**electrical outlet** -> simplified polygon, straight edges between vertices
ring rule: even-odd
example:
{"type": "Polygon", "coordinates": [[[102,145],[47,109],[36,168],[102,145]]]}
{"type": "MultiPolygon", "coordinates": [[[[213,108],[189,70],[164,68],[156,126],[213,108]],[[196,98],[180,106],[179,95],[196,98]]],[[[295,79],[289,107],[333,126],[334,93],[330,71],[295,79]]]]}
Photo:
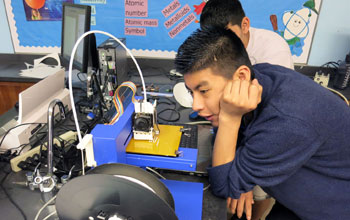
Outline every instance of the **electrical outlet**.
{"type": "Polygon", "coordinates": [[[325,87],[327,87],[329,82],[330,74],[326,74],[328,75],[321,73],[319,74],[317,71],[314,77],[314,81],[319,84],[325,87]]]}
{"type": "MultiPolygon", "coordinates": [[[[40,145],[10,160],[11,167],[12,171],[17,172],[21,170],[22,169],[17,166],[21,161],[24,161],[28,158],[33,156],[35,154],[40,152],[40,145]]],[[[77,140],[77,133],[72,131],[69,131],[59,136],[62,140],[70,141],[73,140],[77,140]]],[[[60,146],[61,143],[56,139],[54,139],[54,144],[60,146]]],[[[46,150],[46,148],[44,145],[41,149],[46,150]]],[[[46,145],[46,142],[45,143],[46,145]]]]}

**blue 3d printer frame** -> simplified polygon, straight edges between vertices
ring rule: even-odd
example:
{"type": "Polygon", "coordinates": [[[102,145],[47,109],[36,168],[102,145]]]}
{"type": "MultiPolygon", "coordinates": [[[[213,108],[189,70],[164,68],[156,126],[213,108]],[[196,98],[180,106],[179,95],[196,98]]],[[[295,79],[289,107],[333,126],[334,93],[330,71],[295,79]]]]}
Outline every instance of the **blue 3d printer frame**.
{"type": "MultiPolygon", "coordinates": [[[[93,136],[93,144],[94,158],[97,165],[112,163],[123,163],[143,167],[153,167],[178,170],[191,171],[195,171],[196,169],[197,157],[198,149],[182,148],[178,148],[182,153],[177,157],[171,157],[148,155],[126,153],[126,148],[133,135],[132,128],[132,118],[134,111],[134,106],[131,102],[126,108],[124,112],[119,119],[114,125],[97,124],[91,132],[93,136]]],[[[203,183],[184,182],[180,181],[166,180],[162,180],[164,184],[168,187],[174,198],[175,204],[175,212],[180,220],[186,219],[201,220],[202,212],[203,188],[203,183]]]]}

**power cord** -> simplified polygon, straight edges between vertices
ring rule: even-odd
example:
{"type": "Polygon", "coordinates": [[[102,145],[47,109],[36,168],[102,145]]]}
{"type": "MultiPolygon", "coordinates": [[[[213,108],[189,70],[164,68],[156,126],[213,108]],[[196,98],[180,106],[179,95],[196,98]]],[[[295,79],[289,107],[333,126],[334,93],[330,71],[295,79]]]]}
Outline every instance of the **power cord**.
{"type": "Polygon", "coordinates": [[[340,97],[340,98],[344,100],[347,105],[349,106],[349,102],[345,96],[339,92],[331,88],[327,87],[324,87],[329,90],[340,97]]]}
{"type": "Polygon", "coordinates": [[[160,173],[153,169],[149,167],[146,167],[146,171],[147,170],[153,173],[162,179],[164,179],[165,181],[166,178],[160,174],[160,173]]]}
{"type": "Polygon", "coordinates": [[[20,155],[22,151],[23,151],[26,146],[31,145],[28,143],[24,143],[26,144],[21,144],[20,146],[12,148],[9,148],[5,150],[0,151],[0,153],[5,152],[9,152],[7,151],[12,152],[10,151],[21,149],[17,152],[14,152],[15,155],[20,155]]]}
{"type": "Polygon", "coordinates": [[[203,188],[203,191],[205,191],[209,189],[210,188],[210,184],[209,184],[203,188]]]}
{"type": "Polygon", "coordinates": [[[157,113],[157,118],[166,122],[175,122],[179,120],[181,116],[178,110],[176,110],[176,103],[171,101],[172,100],[167,100],[170,102],[164,101],[160,101],[158,102],[158,106],[162,105],[166,105],[170,106],[173,105],[173,107],[170,107],[162,110],[158,112],[157,113]],[[176,114],[176,117],[172,119],[162,117],[161,114],[165,112],[170,112],[168,111],[173,112],[176,114]]]}
{"type": "Polygon", "coordinates": [[[58,213],[55,211],[54,211],[49,214],[44,218],[43,219],[43,220],[47,220],[48,219],[52,216],[58,213]]]}
{"type": "MultiPolygon", "coordinates": [[[[2,169],[4,173],[5,173],[6,173],[2,180],[1,179],[0,187],[4,192],[6,196],[7,196],[9,200],[15,207],[20,213],[22,216],[24,220],[27,220],[27,218],[24,212],[17,204],[12,198],[3,185],[8,176],[11,172],[12,171],[6,172],[5,171],[5,169],[2,169]]],[[[3,167],[4,168],[6,165],[3,167]]]]}
{"type": "Polygon", "coordinates": [[[38,220],[39,217],[42,211],[52,202],[56,199],[57,195],[53,197],[49,200],[49,201],[42,206],[37,213],[34,220],[38,220]]]}
{"type": "Polygon", "coordinates": [[[81,73],[82,74],[85,74],[86,75],[86,73],[79,72],[78,74],[77,72],[77,77],[79,80],[80,81],[84,83],[88,82],[87,81],[87,80],[85,75],[85,79],[84,80],[80,78],[81,73]]]}
{"type": "Polygon", "coordinates": [[[11,159],[17,156],[17,153],[16,152],[12,153],[11,154],[11,150],[8,150],[6,151],[2,154],[0,154],[0,162],[2,162],[9,163],[11,159]]]}
{"type": "Polygon", "coordinates": [[[157,115],[158,119],[160,119],[167,122],[175,122],[179,120],[181,116],[178,110],[169,108],[167,109],[166,109],[159,111],[157,115]],[[168,119],[164,118],[161,116],[160,115],[165,112],[170,112],[168,111],[173,112],[177,115],[176,116],[174,119],[168,119]]]}
{"type": "Polygon", "coordinates": [[[328,82],[329,78],[336,75],[341,61],[335,62],[333,60],[322,65],[321,67],[322,68],[326,68],[330,70],[332,74],[330,74],[328,75],[328,79],[326,79],[327,74],[324,74],[323,70],[321,69],[319,73],[318,72],[315,74],[314,81],[315,81],[326,88],[327,89],[337,95],[342,99],[343,99],[348,106],[350,104],[346,97],[341,93],[336,90],[329,87],[328,86],[328,82]],[[324,80],[327,83],[323,83],[324,80]]]}
{"type": "Polygon", "coordinates": [[[6,132],[0,142],[0,149],[1,147],[3,142],[5,138],[9,133],[10,131],[21,126],[27,125],[31,125],[35,124],[42,125],[47,123],[22,123],[24,124],[20,124],[15,126],[11,128],[7,131],[6,132]]]}

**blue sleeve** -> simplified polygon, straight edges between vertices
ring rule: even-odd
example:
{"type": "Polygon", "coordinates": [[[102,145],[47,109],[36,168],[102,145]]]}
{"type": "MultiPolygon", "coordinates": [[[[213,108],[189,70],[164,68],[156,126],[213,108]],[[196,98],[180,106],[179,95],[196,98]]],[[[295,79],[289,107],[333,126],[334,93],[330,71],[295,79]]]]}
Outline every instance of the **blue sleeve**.
{"type": "Polygon", "coordinates": [[[228,197],[239,198],[241,194],[252,190],[255,185],[266,187],[277,185],[287,179],[301,167],[317,150],[322,142],[313,128],[300,120],[286,117],[274,117],[267,120],[256,122],[252,122],[243,133],[244,137],[236,152],[235,159],[229,163],[208,169],[209,178],[212,190],[215,195],[226,198],[228,197]]]}

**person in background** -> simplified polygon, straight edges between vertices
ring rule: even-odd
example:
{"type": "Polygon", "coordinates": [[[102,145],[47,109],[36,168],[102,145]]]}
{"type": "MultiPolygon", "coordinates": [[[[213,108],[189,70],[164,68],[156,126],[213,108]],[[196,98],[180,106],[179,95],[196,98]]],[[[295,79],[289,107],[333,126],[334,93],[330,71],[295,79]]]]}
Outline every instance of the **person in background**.
{"type": "Polygon", "coordinates": [[[250,191],[257,185],[261,186],[267,193],[275,198],[276,202],[266,220],[292,220],[347,219],[350,215],[350,146],[349,138],[350,130],[350,111],[345,102],[307,77],[288,68],[265,63],[252,66],[242,41],[231,31],[220,28],[204,28],[196,31],[179,47],[175,61],[176,70],[183,75],[186,86],[193,96],[193,104],[192,108],[218,128],[213,151],[212,166],[208,171],[212,191],[215,195],[225,198],[231,198],[231,202],[236,202],[238,212],[245,211],[247,219],[251,219],[250,205],[252,200],[250,191]]]}
{"type": "Polygon", "coordinates": [[[290,49],[286,41],[281,36],[274,32],[269,30],[261,29],[250,27],[250,22],[249,18],[245,16],[245,13],[239,0],[209,0],[204,7],[200,17],[200,24],[201,28],[211,26],[216,26],[229,29],[235,33],[242,41],[247,51],[252,64],[265,63],[280,65],[289,68],[294,69],[293,61],[290,49]]]}

